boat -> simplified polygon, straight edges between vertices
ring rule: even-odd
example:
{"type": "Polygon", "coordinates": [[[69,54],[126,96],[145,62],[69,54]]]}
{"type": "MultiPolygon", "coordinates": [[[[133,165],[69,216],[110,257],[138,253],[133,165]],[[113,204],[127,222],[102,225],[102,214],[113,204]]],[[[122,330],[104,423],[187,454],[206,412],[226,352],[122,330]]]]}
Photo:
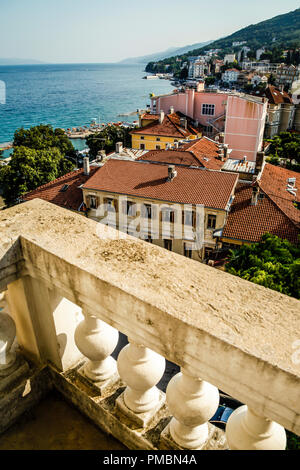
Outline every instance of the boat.
{"type": "Polygon", "coordinates": [[[144,76],[143,79],[149,79],[147,80],[152,79],[156,79],[160,78],[156,75],[147,75],[149,76],[144,76]]]}

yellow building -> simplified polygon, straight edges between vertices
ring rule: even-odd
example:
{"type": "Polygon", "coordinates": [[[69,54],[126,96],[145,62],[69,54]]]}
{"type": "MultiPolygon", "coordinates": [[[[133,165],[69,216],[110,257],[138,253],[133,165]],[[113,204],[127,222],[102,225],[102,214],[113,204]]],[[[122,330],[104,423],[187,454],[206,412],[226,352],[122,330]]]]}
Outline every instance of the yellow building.
{"type": "Polygon", "coordinates": [[[174,112],[172,108],[170,114],[165,115],[163,111],[159,114],[146,113],[140,117],[139,127],[131,132],[132,140],[132,148],[135,149],[156,150],[168,148],[168,146],[174,146],[178,142],[185,139],[195,139],[202,136],[201,128],[194,125],[191,119],[179,112],[174,112]]]}

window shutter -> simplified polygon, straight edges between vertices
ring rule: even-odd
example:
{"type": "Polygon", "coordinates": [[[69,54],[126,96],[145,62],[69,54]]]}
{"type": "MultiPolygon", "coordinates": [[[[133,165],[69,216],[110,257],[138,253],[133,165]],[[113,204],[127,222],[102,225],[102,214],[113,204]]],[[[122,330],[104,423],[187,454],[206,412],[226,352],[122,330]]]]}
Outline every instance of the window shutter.
{"type": "Polygon", "coordinates": [[[100,197],[96,197],[96,208],[98,208],[100,204],[100,197]]]}
{"type": "Polygon", "coordinates": [[[88,194],[86,197],[86,204],[87,208],[90,208],[90,197],[88,194]]]}
{"type": "Polygon", "coordinates": [[[116,199],[113,200],[113,205],[115,209],[116,212],[118,212],[118,200],[116,199]]]}

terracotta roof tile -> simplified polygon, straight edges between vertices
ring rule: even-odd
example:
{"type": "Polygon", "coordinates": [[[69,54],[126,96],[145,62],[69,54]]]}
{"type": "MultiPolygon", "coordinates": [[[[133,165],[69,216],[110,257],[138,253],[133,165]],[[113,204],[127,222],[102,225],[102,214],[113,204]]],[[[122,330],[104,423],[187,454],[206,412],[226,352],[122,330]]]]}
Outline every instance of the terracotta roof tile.
{"type": "Polygon", "coordinates": [[[205,167],[209,169],[217,169],[215,170],[221,169],[224,164],[218,157],[219,156],[217,152],[219,148],[218,144],[205,137],[202,138],[183,145],[181,148],[182,149],[191,151],[199,160],[203,165],[205,167]],[[210,159],[207,162],[206,158],[210,159]]]}
{"type": "Polygon", "coordinates": [[[158,135],[179,138],[183,139],[191,135],[196,135],[200,133],[202,128],[197,128],[192,125],[191,119],[178,112],[175,113],[166,115],[165,116],[162,123],[158,121],[153,122],[141,128],[136,129],[131,132],[132,135],[140,134],[145,135],[158,135]],[[185,117],[187,120],[187,129],[181,126],[180,119],[181,117],[185,117]]]}
{"type": "Polygon", "coordinates": [[[91,166],[89,176],[84,175],[83,169],[78,170],[71,172],[40,187],[22,196],[22,199],[27,201],[36,198],[42,199],[68,209],[77,210],[83,201],[83,197],[82,190],[78,187],[86,182],[99,168],[91,166]],[[68,185],[67,190],[63,192],[60,190],[66,185],[68,185]]]}
{"type": "Polygon", "coordinates": [[[161,150],[153,150],[148,152],[138,159],[147,161],[190,166],[203,167],[209,169],[220,170],[224,164],[218,157],[219,157],[217,152],[219,148],[218,144],[204,137],[197,139],[191,142],[181,145],[179,149],[161,150]]]}
{"type": "Polygon", "coordinates": [[[264,233],[268,232],[278,236],[283,239],[287,239],[293,243],[297,243],[299,230],[291,221],[276,205],[265,193],[263,199],[258,199],[257,205],[251,205],[252,188],[250,184],[240,183],[236,186],[235,199],[228,217],[225,227],[223,231],[222,238],[226,238],[249,242],[255,242],[259,241],[264,233]]]}
{"type": "Polygon", "coordinates": [[[139,160],[161,163],[170,164],[189,166],[204,167],[199,160],[192,152],[175,149],[170,150],[151,150],[138,159],[139,160]]]}
{"type": "Polygon", "coordinates": [[[288,103],[292,104],[292,100],[290,95],[284,91],[281,92],[281,91],[274,86],[273,85],[269,85],[263,93],[264,96],[266,96],[271,104],[277,104],[288,103]]]}
{"type": "Polygon", "coordinates": [[[103,191],[165,201],[192,204],[202,204],[207,207],[211,207],[225,209],[239,176],[230,173],[225,173],[217,171],[176,167],[177,175],[172,181],[167,181],[168,169],[165,165],[153,164],[146,162],[139,161],[133,162],[126,161],[110,160],[84,184],[84,188],[87,189],[103,191]]]}
{"type": "Polygon", "coordinates": [[[294,206],[294,202],[300,202],[300,174],[296,172],[277,166],[266,163],[259,183],[260,187],[285,214],[290,219],[296,224],[300,224],[300,210],[294,206]],[[294,195],[287,191],[288,178],[296,178],[295,188],[298,189],[294,195]]]}

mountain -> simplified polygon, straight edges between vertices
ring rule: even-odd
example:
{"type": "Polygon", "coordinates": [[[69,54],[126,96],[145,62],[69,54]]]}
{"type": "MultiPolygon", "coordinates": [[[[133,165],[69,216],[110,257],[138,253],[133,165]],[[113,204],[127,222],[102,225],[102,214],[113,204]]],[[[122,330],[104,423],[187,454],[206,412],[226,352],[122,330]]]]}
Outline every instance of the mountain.
{"type": "Polygon", "coordinates": [[[11,58],[0,58],[0,66],[20,65],[31,65],[44,64],[44,62],[31,59],[27,59],[11,58]]]}
{"type": "Polygon", "coordinates": [[[203,47],[211,43],[213,41],[203,42],[178,48],[174,47],[168,49],[164,51],[144,56],[129,58],[123,60],[118,63],[122,64],[146,64],[151,61],[156,61],[165,59],[172,56],[184,54],[194,49],[203,47]]]}
{"type": "MultiPolygon", "coordinates": [[[[288,13],[280,15],[253,25],[248,26],[226,37],[210,42],[210,49],[220,49],[221,55],[226,53],[238,51],[242,46],[233,47],[231,43],[246,41],[245,45],[253,50],[259,49],[263,46],[270,50],[281,49],[300,47],[300,8],[288,13]]],[[[165,63],[174,63],[176,58],[173,56],[171,62],[162,60],[153,66],[150,60],[146,68],[147,71],[154,71],[162,68],[165,63]]],[[[195,56],[203,54],[206,47],[200,47],[189,51],[179,56],[179,58],[185,59],[189,56],[195,56]]]]}

